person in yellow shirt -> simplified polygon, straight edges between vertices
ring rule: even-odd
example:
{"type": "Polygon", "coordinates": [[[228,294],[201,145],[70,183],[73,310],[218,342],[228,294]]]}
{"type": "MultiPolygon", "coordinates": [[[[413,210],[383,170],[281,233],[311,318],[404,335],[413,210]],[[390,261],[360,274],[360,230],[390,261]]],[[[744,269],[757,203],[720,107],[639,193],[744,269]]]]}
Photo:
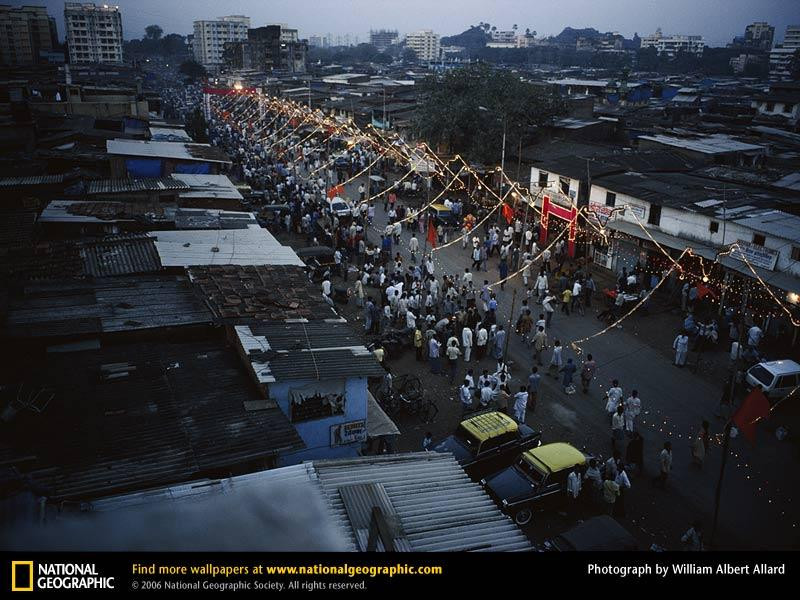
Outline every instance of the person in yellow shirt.
{"type": "Polygon", "coordinates": [[[562,293],[562,304],[561,308],[562,312],[569,316],[570,313],[570,306],[572,298],[572,291],[569,289],[565,289],[562,293]]]}

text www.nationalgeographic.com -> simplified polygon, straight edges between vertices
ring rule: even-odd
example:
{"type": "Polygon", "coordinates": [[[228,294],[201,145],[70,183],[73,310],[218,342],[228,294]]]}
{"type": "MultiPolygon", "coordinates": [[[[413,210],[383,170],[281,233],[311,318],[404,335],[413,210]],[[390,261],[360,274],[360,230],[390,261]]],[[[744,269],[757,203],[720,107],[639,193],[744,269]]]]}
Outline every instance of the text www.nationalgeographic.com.
{"type": "Polygon", "coordinates": [[[367,576],[371,577],[384,576],[393,577],[397,575],[441,575],[443,571],[442,566],[416,566],[405,564],[400,564],[389,566],[352,566],[347,564],[341,565],[326,565],[319,564],[307,566],[265,566],[266,575],[336,575],[352,577],[359,576],[367,576]]]}

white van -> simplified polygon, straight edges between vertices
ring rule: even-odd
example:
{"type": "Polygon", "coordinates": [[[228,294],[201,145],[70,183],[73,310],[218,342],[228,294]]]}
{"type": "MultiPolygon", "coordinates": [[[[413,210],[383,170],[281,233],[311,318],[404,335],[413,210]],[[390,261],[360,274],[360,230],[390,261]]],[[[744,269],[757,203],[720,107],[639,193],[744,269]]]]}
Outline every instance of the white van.
{"type": "Polygon", "coordinates": [[[793,391],[800,383],[800,364],[794,361],[786,359],[756,364],[747,371],[746,380],[748,388],[760,387],[766,396],[772,400],[779,400],[793,391]]]}

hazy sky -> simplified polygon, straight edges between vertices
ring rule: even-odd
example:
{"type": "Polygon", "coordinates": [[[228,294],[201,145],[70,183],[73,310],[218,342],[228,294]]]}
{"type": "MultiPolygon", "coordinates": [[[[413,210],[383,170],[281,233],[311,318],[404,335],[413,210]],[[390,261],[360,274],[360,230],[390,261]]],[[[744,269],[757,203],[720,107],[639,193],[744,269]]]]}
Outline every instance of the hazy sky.
{"type": "MultiPolygon", "coordinates": [[[[558,34],[564,26],[593,27],[601,31],[616,31],[630,38],[636,31],[641,35],[651,33],[660,26],[665,33],[701,34],[709,45],[724,45],[735,35],[742,35],[746,25],[754,21],[766,21],[776,27],[776,39],[781,40],[787,24],[800,24],[800,0],[223,0],[117,0],[122,12],[125,39],[141,37],[145,26],[156,22],[167,32],[190,33],[194,19],[212,19],[221,15],[240,14],[250,16],[253,27],[271,23],[286,23],[299,29],[301,37],[326,33],[359,35],[362,42],[367,40],[369,28],[393,28],[403,33],[427,27],[442,35],[451,35],[481,21],[487,21],[501,29],[510,29],[515,22],[522,31],[529,27],[540,35],[558,34]]],[[[46,5],[51,15],[58,19],[60,37],[64,36],[62,0],[26,0],[15,4],[46,5]]]]}

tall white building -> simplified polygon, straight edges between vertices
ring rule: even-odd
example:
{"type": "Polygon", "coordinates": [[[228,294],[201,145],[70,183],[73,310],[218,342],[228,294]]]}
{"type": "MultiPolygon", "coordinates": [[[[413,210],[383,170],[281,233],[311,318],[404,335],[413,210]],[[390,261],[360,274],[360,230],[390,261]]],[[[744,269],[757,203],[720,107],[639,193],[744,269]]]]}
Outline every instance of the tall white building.
{"type": "Polygon", "coordinates": [[[215,20],[202,20],[194,21],[194,29],[193,48],[195,60],[207,68],[215,68],[224,64],[223,50],[226,42],[238,42],[247,40],[250,26],[250,17],[234,15],[219,18],[215,20]]]}
{"type": "Polygon", "coordinates": [[[800,49],[800,25],[789,25],[786,29],[782,46],[783,48],[800,49]]]}
{"type": "Polygon", "coordinates": [[[104,5],[97,5],[89,3],[65,2],[65,13],[66,40],[69,48],[69,62],[73,64],[82,63],[103,63],[120,64],[123,60],[123,34],[121,16],[118,6],[104,5]]]}
{"type": "Polygon", "coordinates": [[[656,49],[659,55],[664,55],[673,57],[681,51],[696,54],[702,54],[705,46],[705,43],[702,36],[690,35],[674,35],[664,36],[659,27],[654,34],[647,36],[641,37],[641,47],[644,48],[652,47],[656,49]]]}
{"type": "Polygon", "coordinates": [[[431,30],[421,30],[417,32],[407,34],[405,41],[405,46],[415,51],[418,60],[424,62],[431,62],[439,60],[440,56],[440,37],[431,30]]]}

